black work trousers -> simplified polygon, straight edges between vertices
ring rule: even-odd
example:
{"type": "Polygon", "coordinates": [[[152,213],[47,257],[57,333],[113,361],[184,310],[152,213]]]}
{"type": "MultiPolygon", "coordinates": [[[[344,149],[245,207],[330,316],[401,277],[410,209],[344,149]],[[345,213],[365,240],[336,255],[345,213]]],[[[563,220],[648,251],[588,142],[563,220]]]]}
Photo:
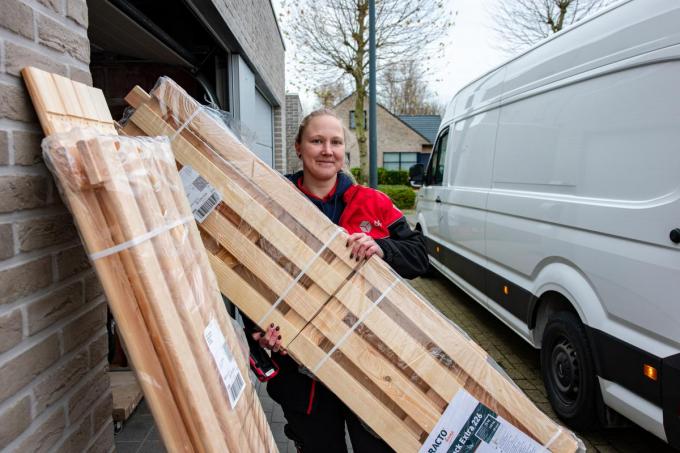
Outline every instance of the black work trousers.
{"type": "Polygon", "coordinates": [[[347,453],[347,448],[345,438],[345,424],[348,432],[354,453],[389,453],[394,452],[385,442],[366,429],[356,415],[341,402],[338,398],[331,394],[332,398],[327,398],[309,415],[304,412],[283,409],[287,422],[285,429],[286,436],[295,442],[299,452],[304,453],[347,453]]]}

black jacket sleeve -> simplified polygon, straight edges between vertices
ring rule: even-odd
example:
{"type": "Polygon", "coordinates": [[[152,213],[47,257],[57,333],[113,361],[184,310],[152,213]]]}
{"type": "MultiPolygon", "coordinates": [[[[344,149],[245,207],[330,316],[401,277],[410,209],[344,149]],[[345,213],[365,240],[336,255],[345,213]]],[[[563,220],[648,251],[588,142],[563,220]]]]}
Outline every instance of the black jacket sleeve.
{"type": "Polygon", "coordinates": [[[404,217],[402,217],[388,227],[390,238],[379,239],[375,240],[384,252],[384,259],[402,278],[412,279],[425,274],[429,268],[429,263],[425,241],[421,232],[416,230],[412,230],[404,217]]]}

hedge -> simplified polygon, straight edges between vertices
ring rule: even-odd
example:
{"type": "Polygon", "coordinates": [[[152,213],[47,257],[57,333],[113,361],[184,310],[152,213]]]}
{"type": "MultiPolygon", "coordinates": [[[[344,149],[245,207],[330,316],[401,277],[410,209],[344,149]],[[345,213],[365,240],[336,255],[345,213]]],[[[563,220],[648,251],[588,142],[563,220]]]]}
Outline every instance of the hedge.
{"type": "Polygon", "coordinates": [[[377,189],[385,193],[390,198],[397,208],[402,209],[413,209],[415,202],[416,194],[414,190],[408,186],[402,185],[379,185],[377,189]]]}
{"type": "MultiPolygon", "coordinates": [[[[380,185],[408,185],[408,178],[409,180],[408,172],[404,170],[387,170],[381,167],[377,169],[378,183],[380,185]]],[[[351,171],[355,179],[360,182],[363,181],[368,180],[368,178],[363,179],[360,167],[352,167],[351,171]]]]}

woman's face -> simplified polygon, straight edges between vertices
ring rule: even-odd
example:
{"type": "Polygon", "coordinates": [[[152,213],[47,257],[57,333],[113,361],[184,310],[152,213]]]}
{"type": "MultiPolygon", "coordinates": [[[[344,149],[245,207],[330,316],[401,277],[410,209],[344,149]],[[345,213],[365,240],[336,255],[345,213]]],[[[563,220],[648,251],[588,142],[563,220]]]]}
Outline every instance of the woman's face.
{"type": "Polygon", "coordinates": [[[329,115],[320,115],[312,118],[304,129],[300,142],[295,144],[296,150],[302,159],[304,174],[318,180],[323,181],[334,178],[344,165],[345,148],[343,127],[338,119],[329,115]]]}

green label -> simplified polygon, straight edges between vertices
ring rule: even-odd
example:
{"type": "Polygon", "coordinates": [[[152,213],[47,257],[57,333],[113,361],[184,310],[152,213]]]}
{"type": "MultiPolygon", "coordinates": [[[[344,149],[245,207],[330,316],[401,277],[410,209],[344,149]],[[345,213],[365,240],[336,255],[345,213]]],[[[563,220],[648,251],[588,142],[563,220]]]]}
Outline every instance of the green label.
{"type": "Polygon", "coordinates": [[[474,452],[482,440],[488,443],[498,428],[499,423],[495,418],[497,414],[481,403],[479,403],[471,414],[467,421],[452,444],[447,453],[453,453],[474,452]]]}

